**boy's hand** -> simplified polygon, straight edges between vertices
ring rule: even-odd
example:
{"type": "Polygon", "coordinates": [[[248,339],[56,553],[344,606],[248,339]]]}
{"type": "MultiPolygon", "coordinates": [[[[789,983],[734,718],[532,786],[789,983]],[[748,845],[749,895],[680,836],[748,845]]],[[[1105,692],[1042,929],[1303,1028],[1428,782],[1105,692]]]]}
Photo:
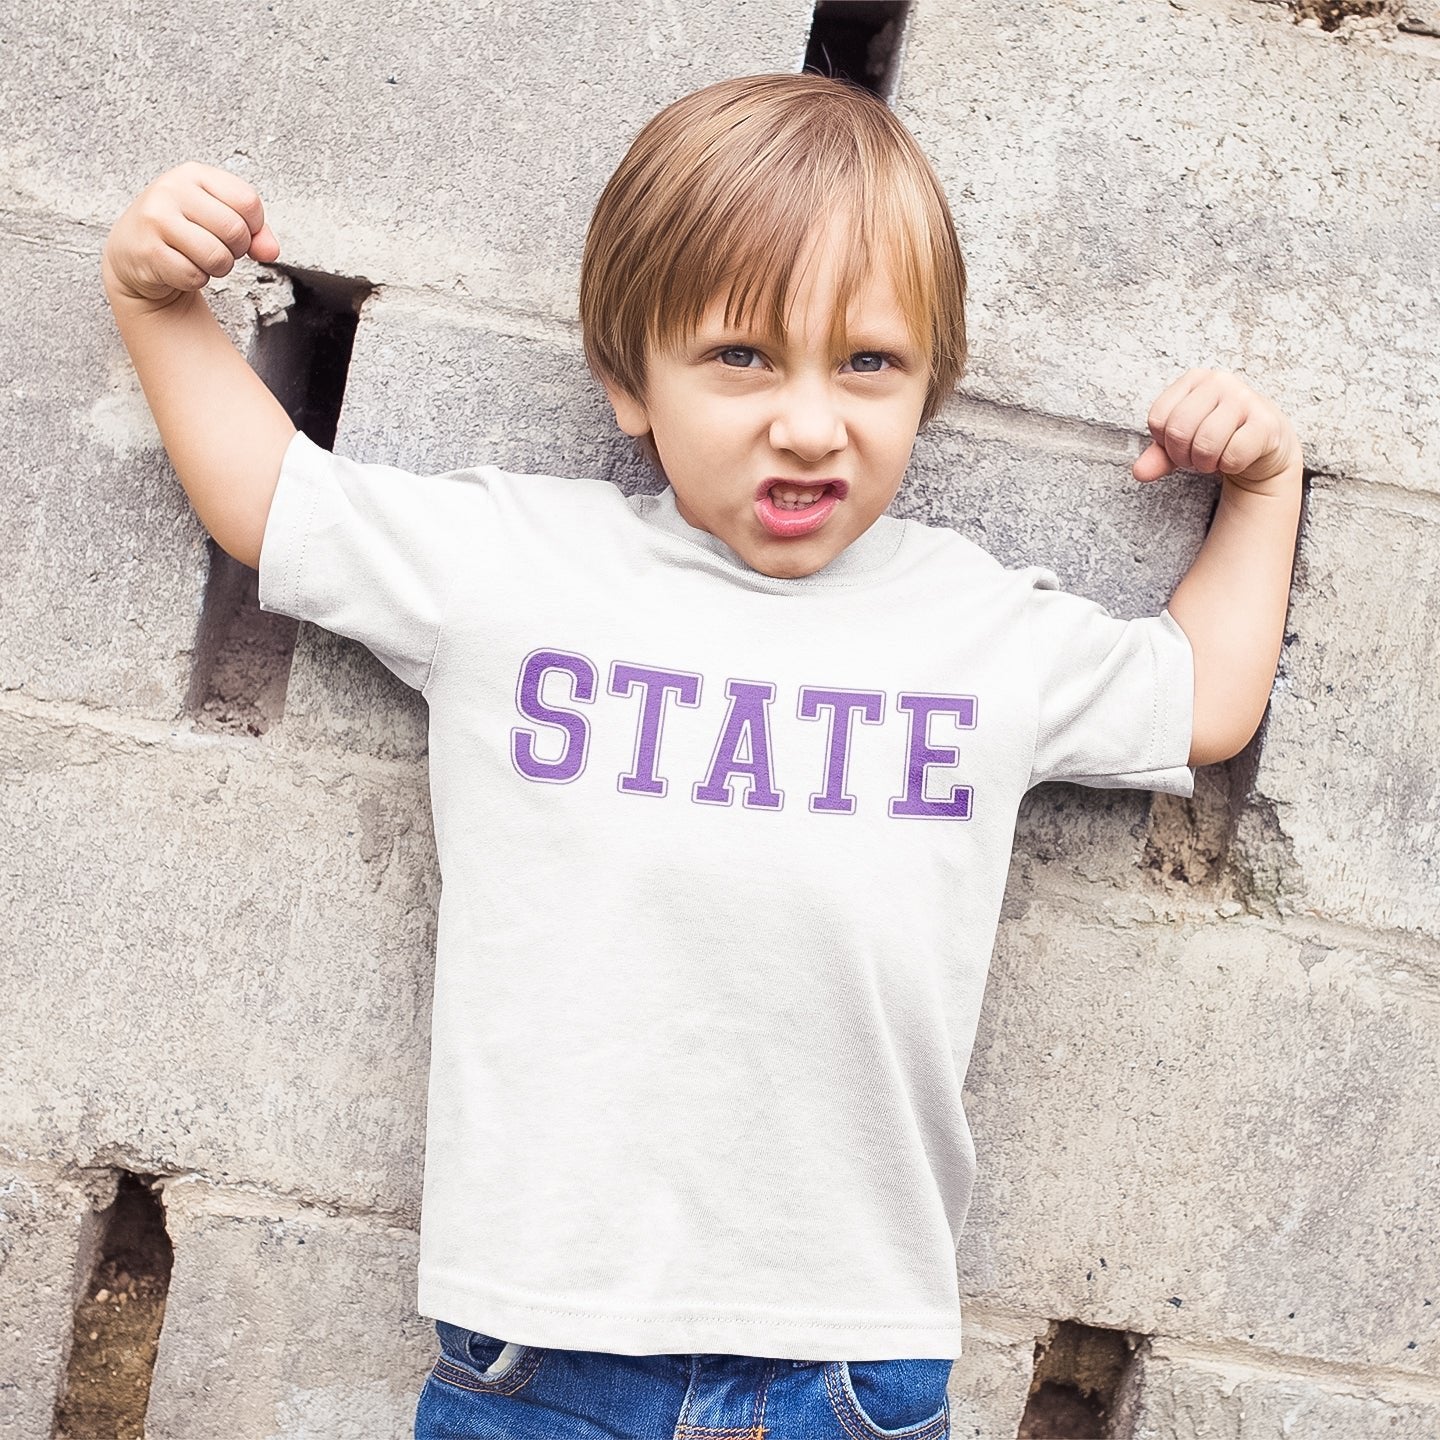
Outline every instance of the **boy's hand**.
{"type": "Polygon", "coordinates": [[[135,302],[158,309],[230,272],[237,258],[247,256],[266,264],[279,256],[279,244],[266,222],[260,196],[248,183],[219,168],[189,161],[161,175],[136,198],[111,229],[102,255],[102,275],[111,302],[135,302]]]}
{"type": "Polygon", "coordinates": [[[1300,444],[1289,422],[1279,409],[1230,372],[1193,368],[1171,384],[1153,403],[1146,421],[1153,442],[1135,462],[1132,472],[1137,481],[1155,481],[1179,467],[1204,474],[1217,473],[1244,489],[1264,494],[1275,477],[1293,471],[1298,481],[1302,466],[1300,444]]]}

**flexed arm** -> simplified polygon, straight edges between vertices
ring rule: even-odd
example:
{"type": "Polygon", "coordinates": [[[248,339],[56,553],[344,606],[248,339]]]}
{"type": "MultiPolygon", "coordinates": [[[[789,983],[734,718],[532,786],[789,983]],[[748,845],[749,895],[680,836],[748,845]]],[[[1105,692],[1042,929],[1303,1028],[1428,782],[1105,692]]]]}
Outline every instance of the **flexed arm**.
{"type": "Polygon", "coordinates": [[[188,162],[162,175],[139,195],[114,225],[103,248],[102,271],[106,293],[169,456],[200,521],[221,547],[243,563],[258,569],[261,542],[283,455],[296,430],[283,408],[222,331],[200,291],[211,277],[227,275],[240,255],[266,263],[277,259],[280,247],[265,220],[261,198],[249,184],[218,168],[188,162]]]}
{"type": "Polygon", "coordinates": [[[1233,756],[1251,740],[1265,711],[1281,646],[1295,551],[1303,484],[1301,448],[1289,421],[1275,406],[1232,373],[1202,369],[1188,371],[1157,397],[1146,420],[1153,442],[1132,467],[1136,479],[1150,483],[1179,467],[1223,477],[1219,504],[1203,546],[1167,606],[1191,642],[1195,671],[1194,723],[1190,765],[1210,764],[1233,756]]]}

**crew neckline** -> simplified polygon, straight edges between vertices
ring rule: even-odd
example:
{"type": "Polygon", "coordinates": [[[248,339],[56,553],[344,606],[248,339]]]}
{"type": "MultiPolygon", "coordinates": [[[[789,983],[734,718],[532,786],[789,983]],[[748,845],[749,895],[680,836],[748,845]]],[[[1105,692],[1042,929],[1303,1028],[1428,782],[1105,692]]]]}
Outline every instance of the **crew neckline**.
{"type": "Polygon", "coordinates": [[[875,575],[897,556],[904,538],[906,522],[884,514],[820,570],[803,577],[790,578],[770,576],[751,567],[719,537],[691,525],[679,512],[673,488],[667,487],[657,494],[631,496],[630,503],[639,517],[656,528],[698,546],[750,582],[778,590],[852,584],[875,575]]]}

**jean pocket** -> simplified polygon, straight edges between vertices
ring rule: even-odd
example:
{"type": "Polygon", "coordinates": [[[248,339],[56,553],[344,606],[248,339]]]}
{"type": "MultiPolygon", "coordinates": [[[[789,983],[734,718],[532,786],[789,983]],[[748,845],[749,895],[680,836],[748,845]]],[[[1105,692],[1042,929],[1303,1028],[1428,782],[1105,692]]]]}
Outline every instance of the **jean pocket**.
{"type": "Polygon", "coordinates": [[[441,1349],[432,1372],[438,1381],[477,1393],[515,1394],[533,1380],[545,1353],[542,1347],[524,1346],[437,1320],[436,1330],[441,1349]]]}
{"type": "Polygon", "coordinates": [[[945,1440],[949,1433],[948,1383],[954,1362],[940,1359],[910,1359],[900,1360],[834,1362],[826,1384],[837,1419],[852,1433],[857,1425],[865,1435],[893,1440],[945,1440]]]}

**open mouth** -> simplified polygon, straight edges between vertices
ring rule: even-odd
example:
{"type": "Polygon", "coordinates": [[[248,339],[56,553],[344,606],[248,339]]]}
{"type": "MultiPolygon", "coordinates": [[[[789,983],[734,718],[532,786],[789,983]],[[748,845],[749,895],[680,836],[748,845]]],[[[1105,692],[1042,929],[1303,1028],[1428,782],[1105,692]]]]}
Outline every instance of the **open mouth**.
{"type": "Polygon", "coordinates": [[[757,489],[756,512],[761,524],[772,534],[785,539],[810,534],[821,526],[848,492],[848,483],[838,479],[818,481],[796,481],[775,477],[765,480],[757,489]]]}

